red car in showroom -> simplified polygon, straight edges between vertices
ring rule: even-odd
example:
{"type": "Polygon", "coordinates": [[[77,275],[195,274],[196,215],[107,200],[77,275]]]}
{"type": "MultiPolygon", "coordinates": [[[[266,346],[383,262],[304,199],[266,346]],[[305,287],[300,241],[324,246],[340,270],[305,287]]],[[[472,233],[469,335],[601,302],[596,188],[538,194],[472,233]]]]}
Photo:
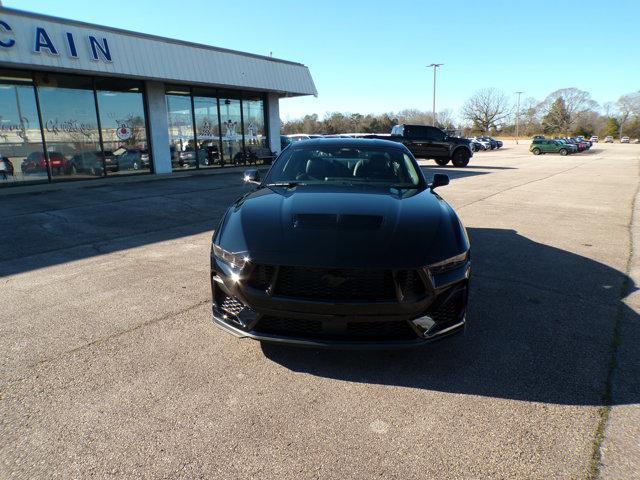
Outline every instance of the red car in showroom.
{"type": "MultiPolygon", "coordinates": [[[[46,172],[46,163],[44,154],[41,152],[31,152],[22,163],[21,169],[24,174],[46,172]]],[[[69,174],[71,170],[71,163],[60,152],[49,152],[49,161],[52,172],[60,174],[64,173],[69,174]]]]}

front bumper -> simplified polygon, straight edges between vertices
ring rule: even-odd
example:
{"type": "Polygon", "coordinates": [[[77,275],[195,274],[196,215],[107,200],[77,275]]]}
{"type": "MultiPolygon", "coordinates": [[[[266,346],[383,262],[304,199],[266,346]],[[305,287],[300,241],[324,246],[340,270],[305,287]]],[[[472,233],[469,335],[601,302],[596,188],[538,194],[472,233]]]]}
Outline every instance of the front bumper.
{"type": "Polygon", "coordinates": [[[214,260],[212,264],[211,277],[213,305],[212,312],[214,325],[239,338],[248,338],[264,342],[320,348],[399,348],[420,346],[464,331],[467,320],[467,303],[470,274],[470,261],[438,276],[427,275],[423,277],[427,287],[425,295],[420,298],[413,297],[408,301],[353,302],[347,301],[312,301],[259,291],[241,282],[235,281],[224,265],[214,260]]]}

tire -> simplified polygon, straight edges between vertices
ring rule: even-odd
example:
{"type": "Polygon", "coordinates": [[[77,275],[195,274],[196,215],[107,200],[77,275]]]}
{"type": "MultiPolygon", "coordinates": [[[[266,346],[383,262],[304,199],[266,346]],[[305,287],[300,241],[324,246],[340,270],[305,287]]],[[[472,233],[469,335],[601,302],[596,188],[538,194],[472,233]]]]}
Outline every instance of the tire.
{"type": "Polygon", "coordinates": [[[439,158],[434,160],[438,166],[444,166],[448,164],[450,160],[451,159],[445,158],[439,158]]]}
{"type": "Polygon", "coordinates": [[[533,154],[535,155],[539,155],[541,154],[541,150],[538,148],[534,148],[532,151],[533,154]]]}
{"type": "Polygon", "coordinates": [[[452,162],[455,167],[465,167],[468,165],[470,158],[469,152],[464,149],[460,148],[461,149],[455,150],[453,155],[452,162]]]}
{"type": "Polygon", "coordinates": [[[568,152],[567,150],[563,148],[562,150],[561,148],[559,152],[561,156],[565,156],[569,153],[568,152]]]}

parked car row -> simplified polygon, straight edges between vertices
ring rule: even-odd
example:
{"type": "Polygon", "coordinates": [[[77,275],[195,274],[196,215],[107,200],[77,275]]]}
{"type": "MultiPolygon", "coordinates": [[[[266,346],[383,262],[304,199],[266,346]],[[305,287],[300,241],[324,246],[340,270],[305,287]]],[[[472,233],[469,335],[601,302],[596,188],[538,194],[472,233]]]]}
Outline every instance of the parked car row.
{"type": "Polygon", "coordinates": [[[219,149],[217,145],[208,145],[202,146],[195,150],[191,145],[181,151],[172,145],[170,148],[171,162],[174,169],[179,167],[184,168],[200,166],[203,167],[211,166],[216,164],[222,167],[226,165],[235,166],[257,164],[261,162],[266,165],[270,165],[277,154],[264,146],[247,145],[245,151],[239,151],[233,154],[231,158],[226,154],[224,159],[220,154],[219,149]]]}
{"type": "Polygon", "coordinates": [[[581,136],[576,137],[558,138],[549,139],[542,136],[537,136],[533,138],[529,151],[536,155],[548,153],[557,153],[563,156],[570,154],[586,151],[590,149],[592,145],[592,140],[587,140],[581,136]]]}
{"type": "Polygon", "coordinates": [[[492,150],[501,148],[503,146],[503,142],[488,136],[483,136],[479,137],[473,137],[467,138],[471,143],[472,150],[475,152],[480,151],[492,150]]]}
{"type": "MultiPolygon", "coordinates": [[[[630,144],[631,143],[638,144],[640,143],[640,139],[636,138],[632,142],[629,136],[622,136],[620,139],[620,143],[630,144]]],[[[604,140],[604,143],[614,143],[614,139],[613,136],[606,136],[604,140]]]]}
{"type": "MultiPolygon", "coordinates": [[[[137,170],[149,168],[150,164],[150,158],[147,150],[139,149],[128,149],[120,148],[114,152],[109,150],[101,151],[86,151],[74,155],[69,159],[59,152],[48,152],[49,160],[49,165],[53,174],[60,175],[66,175],[82,173],[99,176],[103,175],[106,167],[106,172],[114,172],[128,170],[137,170]]],[[[39,151],[30,153],[21,163],[21,170],[23,174],[32,174],[46,172],[46,161],[44,153],[39,151]]]]}
{"type": "Polygon", "coordinates": [[[450,162],[456,167],[466,167],[474,152],[469,139],[457,137],[433,126],[400,124],[394,126],[389,134],[353,133],[322,135],[316,135],[298,134],[281,136],[281,148],[284,149],[290,145],[300,141],[321,138],[353,138],[387,140],[401,143],[407,147],[416,158],[423,159],[433,159],[439,166],[445,166],[450,162]]]}
{"type": "MultiPolygon", "coordinates": [[[[620,139],[620,143],[624,143],[629,144],[629,143],[640,144],[640,139],[637,138],[632,141],[629,136],[622,136],[620,139]]],[[[614,140],[615,141],[613,136],[608,135],[604,137],[603,143],[614,143],[614,140]]],[[[597,136],[591,136],[589,140],[593,143],[599,143],[599,137],[597,136]]]]}

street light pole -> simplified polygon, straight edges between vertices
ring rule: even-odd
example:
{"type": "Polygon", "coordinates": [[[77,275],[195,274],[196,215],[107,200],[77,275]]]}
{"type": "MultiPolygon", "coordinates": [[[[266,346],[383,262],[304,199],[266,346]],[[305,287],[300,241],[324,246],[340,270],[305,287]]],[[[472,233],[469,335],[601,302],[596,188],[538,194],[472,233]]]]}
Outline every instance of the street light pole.
{"type": "Polygon", "coordinates": [[[433,67],[433,99],[432,112],[433,116],[432,119],[433,125],[435,128],[436,124],[436,72],[437,68],[442,66],[445,64],[439,64],[433,63],[429,65],[428,64],[427,68],[433,67]]]}
{"type": "Polygon", "coordinates": [[[516,94],[518,95],[517,99],[517,103],[516,124],[516,144],[518,144],[519,130],[519,121],[520,101],[520,97],[523,92],[521,91],[517,91],[516,94]]]}

